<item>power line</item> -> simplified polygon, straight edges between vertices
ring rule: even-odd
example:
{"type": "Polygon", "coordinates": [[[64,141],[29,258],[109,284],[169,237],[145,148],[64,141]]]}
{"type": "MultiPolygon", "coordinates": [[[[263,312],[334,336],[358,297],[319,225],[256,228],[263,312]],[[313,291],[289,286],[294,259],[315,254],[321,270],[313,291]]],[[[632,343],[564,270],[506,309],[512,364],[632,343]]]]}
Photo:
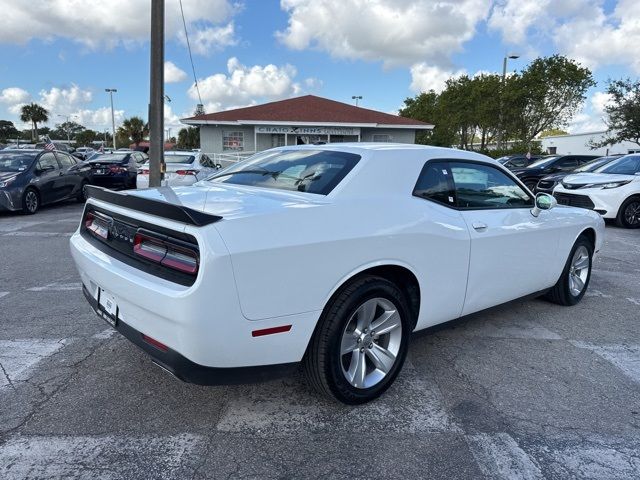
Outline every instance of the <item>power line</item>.
{"type": "Polygon", "coordinates": [[[180,7],[183,25],[190,59],[193,75],[195,85],[199,100],[199,104],[202,104],[202,101],[197,80],[193,59],[188,34],[184,13],[183,9],[182,0],[179,0],[180,7]]]}

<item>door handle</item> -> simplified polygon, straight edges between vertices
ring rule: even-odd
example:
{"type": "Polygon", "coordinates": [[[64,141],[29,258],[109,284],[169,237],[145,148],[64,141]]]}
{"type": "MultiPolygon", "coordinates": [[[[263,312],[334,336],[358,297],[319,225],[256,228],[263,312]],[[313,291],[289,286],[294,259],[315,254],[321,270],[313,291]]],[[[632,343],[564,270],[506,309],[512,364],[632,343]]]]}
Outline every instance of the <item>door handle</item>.
{"type": "Polygon", "coordinates": [[[474,222],[473,221],[472,226],[476,231],[481,232],[485,231],[487,229],[487,225],[485,223],[479,222],[474,222]]]}

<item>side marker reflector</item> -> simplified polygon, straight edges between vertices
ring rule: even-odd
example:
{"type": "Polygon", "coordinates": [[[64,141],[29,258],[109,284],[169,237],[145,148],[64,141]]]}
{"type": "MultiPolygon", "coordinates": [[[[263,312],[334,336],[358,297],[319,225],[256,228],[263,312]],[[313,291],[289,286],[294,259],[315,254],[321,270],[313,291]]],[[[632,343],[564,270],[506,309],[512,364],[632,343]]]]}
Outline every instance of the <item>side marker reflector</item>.
{"type": "Polygon", "coordinates": [[[256,337],[274,334],[287,332],[291,330],[292,325],[285,325],[263,329],[257,330],[252,331],[252,337],[256,337]]]}
{"type": "Polygon", "coordinates": [[[142,334],[142,339],[147,343],[155,347],[164,352],[168,351],[168,347],[162,343],[146,335],[142,334]]]}

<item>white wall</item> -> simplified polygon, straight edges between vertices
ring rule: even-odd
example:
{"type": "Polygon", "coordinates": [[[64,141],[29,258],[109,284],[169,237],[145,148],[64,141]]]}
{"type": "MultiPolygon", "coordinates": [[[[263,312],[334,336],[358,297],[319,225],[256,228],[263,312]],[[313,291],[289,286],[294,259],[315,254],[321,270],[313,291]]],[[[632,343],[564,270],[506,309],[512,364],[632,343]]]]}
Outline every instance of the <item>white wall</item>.
{"type": "Polygon", "coordinates": [[[598,148],[592,150],[589,146],[590,141],[601,141],[605,136],[605,132],[592,132],[590,133],[547,137],[540,139],[542,148],[546,153],[550,147],[556,147],[556,154],[592,154],[599,155],[632,153],[632,151],[640,151],[640,146],[631,142],[624,142],[606,147],[598,148]]]}
{"type": "Polygon", "coordinates": [[[391,138],[391,142],[396,143],[404,143],[411,144],[415,143],[416,130],[412,129],[394,129],[372,128],[363,128],[361,131],[361,142],[373,142],[373,134],[380,135],[389,135],[391,138]]]}

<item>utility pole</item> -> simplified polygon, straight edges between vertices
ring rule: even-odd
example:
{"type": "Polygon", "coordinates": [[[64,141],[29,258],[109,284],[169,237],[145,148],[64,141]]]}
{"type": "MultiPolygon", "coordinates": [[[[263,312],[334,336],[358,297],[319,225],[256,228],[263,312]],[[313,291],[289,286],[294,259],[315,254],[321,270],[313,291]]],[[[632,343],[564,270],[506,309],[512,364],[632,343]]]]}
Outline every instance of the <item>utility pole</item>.
{"type": "Polygon", "coordinates": [[[516,59],[520,56],[516,54],[508,54],[503,59],[503,69],[502,74],[501,89],[499,97],[499,126],[497,134],[496,143],[496,147],[498,150],[502,148],[503,138],[503,98],[506,82],[506,75],[507,65],[508,59],[516,59]]]}
{"type": "Polygon", "coordinates": [[[150,56],[150,92],[149,115],[150,138],[149,161],[149,187],[160,187],[164,176],[164,75],[164,24],[165,4],[164,0],[151,0],[151,33],[150,56]]]}
{"type": "Polygon", "coordinates": [[[114,112],[113,97],[113,93],[117,92],[117,89],[106,88],[105,91],[110,94],[111,107],[112,127],[112,131],[113,149],[116,150],[116,142],[115,121],[114,112]]]}

